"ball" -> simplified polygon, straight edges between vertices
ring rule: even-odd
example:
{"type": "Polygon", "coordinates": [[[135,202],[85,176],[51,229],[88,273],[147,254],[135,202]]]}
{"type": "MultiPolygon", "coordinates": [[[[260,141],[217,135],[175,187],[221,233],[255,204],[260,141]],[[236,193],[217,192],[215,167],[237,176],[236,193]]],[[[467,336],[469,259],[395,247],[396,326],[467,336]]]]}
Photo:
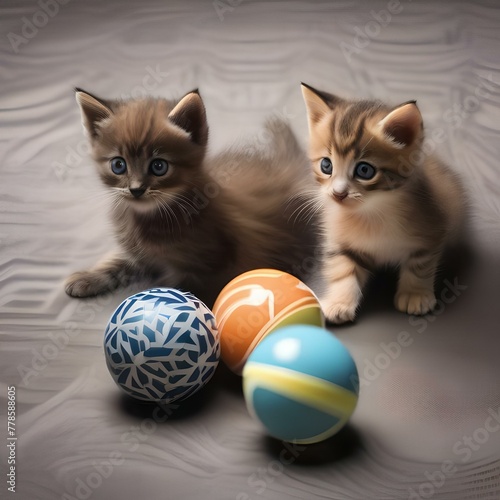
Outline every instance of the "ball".
{"type": "Polygon", "coordinates": [[[263,338],[271,332],[282,326],[300,323],[324,326],[324,320],[318,300],[312,291],[297,278],[285,272],[272,269],[258,269],[241,274],[226,285],[220,293],[213,308],[221,338],[221,356],[226,365],[236,374],[240,374],[248,355],[263,338]]]}
{"type": "Polygon", "coordinates": [[[308,325],[295,325],[279,329],[262,340],[250,355],[243,370],[243,388],[245,400],[250,413],[260,421],[271,436],[284,441],[305,444],[319,442],[337,433],[346,423],[355,409],[358,398],[358,373],[353,359],[347,349],[334,334],[322,328],[308,325]]]}
{"type": "Polygon", "coordinates": [[[220,345],[219,336],[214,316],[204,303],[191,294],[170,288],[156,288],[135,294],[122,302],[112,315],[105,330],[104,349],[108,368],[117,385],[131,396],[140,400],[168,403],[186,398],[201,389],[213,375],[220,359],[220,345]]]}

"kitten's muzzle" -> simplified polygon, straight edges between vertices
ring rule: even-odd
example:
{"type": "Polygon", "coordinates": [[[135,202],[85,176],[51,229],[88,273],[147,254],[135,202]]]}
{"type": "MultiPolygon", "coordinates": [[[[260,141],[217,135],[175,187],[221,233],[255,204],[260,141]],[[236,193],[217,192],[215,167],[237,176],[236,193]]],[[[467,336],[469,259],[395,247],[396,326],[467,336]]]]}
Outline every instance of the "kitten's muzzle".
{"type": "Polygon", "coordinates": [[[332,196],[336,201],[341,202],[348,196],[348,192],[347,191],[341,192],[332,191],[332,196]]]}
{"type": "Polygon", "coordinates": [[[134,198],[138,198],[142,196],[145,193],[146,189],[144,188],[132,188],[128,190],[130,191],[130,192],[134,198]]]}

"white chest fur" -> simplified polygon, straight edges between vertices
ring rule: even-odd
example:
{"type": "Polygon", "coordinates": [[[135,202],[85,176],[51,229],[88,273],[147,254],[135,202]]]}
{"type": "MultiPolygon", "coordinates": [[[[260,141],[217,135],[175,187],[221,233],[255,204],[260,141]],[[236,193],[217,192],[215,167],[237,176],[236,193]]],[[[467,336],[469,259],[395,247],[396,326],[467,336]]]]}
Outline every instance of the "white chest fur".
{"type": "Polygon", "coordinates": [[[406,260],[412,252],[419,248],[419,240],[412,232],[412,226],[411,221],[402,216],[402,211],[397,209],[394,203],[379,208],[375,205],[364,207],[348,207],[330,200],[325,220],[328,249],[348,249],[368,256],[378,265],[397,264],[406,260]]]}

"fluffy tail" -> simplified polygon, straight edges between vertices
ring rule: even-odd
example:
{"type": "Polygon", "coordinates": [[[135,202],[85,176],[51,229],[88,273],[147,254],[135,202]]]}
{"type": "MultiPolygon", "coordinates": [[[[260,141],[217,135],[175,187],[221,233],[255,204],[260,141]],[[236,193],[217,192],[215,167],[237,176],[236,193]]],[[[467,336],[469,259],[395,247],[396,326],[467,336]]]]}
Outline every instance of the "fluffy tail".
{"type": "Polygon", "coordinates": [[[267,153],[271,155],[272,162],[290,162],[291,165],[299,169],[299,173],[304,173],[308,171],[306,167],[308,162],[305,153],[299,143],[289,123],[286,121],[276,117],[271,117],[266,120],[264,127],[265,135],[269,136],[270,148],[267,153]]]}
{"type": "Polygon", "coordinates": [[[244,256],[250,258],[247,268],[264,267],[274,267],[291,271],[301,278],[305,278],[307,258],[312,255],[316,246],[314,213],[306,211],[311,208],[311,193],[315,191],[313,178],[308,160],[289,124],[279,118],[270,118],[266,123],[260,134],[252,140],[232,148],[215,158],[211,164],[213,175],[223,187],[219,200],[222,204],[224,213],[229,214],[235,226],[244,256]],[[305,214],[312,217],[301,217],[305,214]]]}
{"type": "Polygon", "coordinates": [[[248,141],[235,145],[213,159],[210,166],[211,173],[221,184],[234,194],[244,198],[258,198],[260,204],[269,204],[269,210],[277,209],[284,198],[288,199],[303,192],[311,182],[312,178],[307,157],[290,126],[285,120],[276,117],[272,117],[267,120],[259,133],[248,141]]]}

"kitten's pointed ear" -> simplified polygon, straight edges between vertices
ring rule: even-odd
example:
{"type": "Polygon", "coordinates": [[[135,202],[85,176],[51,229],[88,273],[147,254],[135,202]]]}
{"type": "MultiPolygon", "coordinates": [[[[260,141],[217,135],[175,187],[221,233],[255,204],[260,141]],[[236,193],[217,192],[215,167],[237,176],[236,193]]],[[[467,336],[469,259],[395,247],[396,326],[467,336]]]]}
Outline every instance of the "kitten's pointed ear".
{"type": "Polygon", "coordinates": [[[197,89],[185,95],[181,100],[180,100],[169,114],[168,119],[173,123],[181,128],[190,134],[193,142],[205,146],[208,139],[208,127],[205,108],[197,89]]]}
{"type": "Polygon", "coordinates": [[[112,111],[109,106],[105,101],[94,96],[78,88],[75,88],[75,96],[81,112],[83,125],[91,138],[98,136],[98,124],[112,115],[112,111]]]}
{"type": "Polygon", "coordinates": [[[301,83],[302,92],[306,107],[308,117],[309,127],[310,129],[326,115],[330,113],[341,101],[341,99],[331,94],[317,90],[310,86],[304,83],[301,83]]]}
{"type": "Polygon", "coordinates": [[[402,147],[408,147],[415,143],[416,140],[421,137],[423,126],[422,116],[416,104],[416,101],[410,101],[399,106],[389,113],[379,124],[384,135],[387,138],[393,143],[402,147]]]}

